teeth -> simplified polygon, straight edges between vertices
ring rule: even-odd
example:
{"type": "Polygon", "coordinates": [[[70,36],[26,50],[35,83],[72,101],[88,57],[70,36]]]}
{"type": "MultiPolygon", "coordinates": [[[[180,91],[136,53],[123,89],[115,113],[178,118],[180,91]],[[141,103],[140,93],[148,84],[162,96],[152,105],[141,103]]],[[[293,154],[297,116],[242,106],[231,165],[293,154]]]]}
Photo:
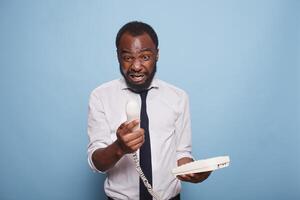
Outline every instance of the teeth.
{"type": "Polygon", "coordinates": [[[129,76],[134,77],[143,77],[145,75],[141,74],[132,74],[129,76]]]}
{"type": "Polygon", "coordinates": [[[143,80],[145,75],[143,74],[132,74],[128,75],[130,76],[132,80],[137,81],[142,81],[143,80]]]}

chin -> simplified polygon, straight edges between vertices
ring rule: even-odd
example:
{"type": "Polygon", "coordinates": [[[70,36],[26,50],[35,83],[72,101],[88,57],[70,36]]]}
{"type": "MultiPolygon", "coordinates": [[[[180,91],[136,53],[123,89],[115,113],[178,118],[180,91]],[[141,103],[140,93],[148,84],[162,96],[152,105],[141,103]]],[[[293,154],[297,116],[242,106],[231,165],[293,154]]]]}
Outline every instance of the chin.
{"type": "Polygon", "coordinates": [[[147,80],[142,82],[143,83],[138,83],[132,82],[127,79],[125,79],[129,88],[133,90],[133,91],[140,92],[144,90],[148,89],[149,85],[150,87],[151,81],[150,83],[148,79],[148,83],[147,80]]]}

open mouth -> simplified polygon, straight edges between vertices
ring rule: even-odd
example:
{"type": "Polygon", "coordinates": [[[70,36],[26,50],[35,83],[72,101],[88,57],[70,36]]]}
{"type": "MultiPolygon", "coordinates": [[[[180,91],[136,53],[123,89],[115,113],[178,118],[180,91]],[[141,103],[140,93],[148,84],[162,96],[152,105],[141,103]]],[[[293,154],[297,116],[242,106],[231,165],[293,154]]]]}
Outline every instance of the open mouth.
{"type": "Polygon", "coordinates": [[[130,74],[129,75],[130,79],[134,82],[138,83],[139,82],[144,82],[145,78],[146,78],[145,74],[139,73],[132,73],[130,74]]]}

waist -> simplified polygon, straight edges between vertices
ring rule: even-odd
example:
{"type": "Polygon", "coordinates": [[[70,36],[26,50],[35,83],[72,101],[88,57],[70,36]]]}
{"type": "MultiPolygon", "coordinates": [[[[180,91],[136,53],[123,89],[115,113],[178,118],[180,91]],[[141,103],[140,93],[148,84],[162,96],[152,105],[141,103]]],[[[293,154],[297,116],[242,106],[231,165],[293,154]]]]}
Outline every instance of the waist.
{"type": "MultiPolygon", "coordinates": [[[[178,194],[174,197],[173,197],[170,199],[168,200],[180,200],[180,193],[178,194]]],[[[107,199],[110,200],[115,200],[112,198],[107,196],[107,199]]]]}

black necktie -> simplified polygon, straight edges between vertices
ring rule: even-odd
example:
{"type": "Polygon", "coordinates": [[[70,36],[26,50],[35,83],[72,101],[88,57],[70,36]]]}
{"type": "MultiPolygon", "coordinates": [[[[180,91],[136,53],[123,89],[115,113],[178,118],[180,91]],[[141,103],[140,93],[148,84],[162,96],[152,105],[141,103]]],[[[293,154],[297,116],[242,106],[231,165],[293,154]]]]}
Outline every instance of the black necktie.
{"type": "MultiPolygon", "coordinates": [[[[140,164],[141,168],[149,182],[152,186],[152,174],[151,153],[150,139],[149,132],[149,121],[147,113],[146,103],[146,99],[148,92],[148,90],[147,90],[140,93],[141,101],[141,106],[140,123],[140,127],[144,129],[145,141],[143,145],[141,146],[139,154],[140,158],[140,164]]],[[[152,197],[145,186],[144,185],[141,179],[140,180],[139,186],[140,190],[140,200],[152,200],[152,197]]]]}

